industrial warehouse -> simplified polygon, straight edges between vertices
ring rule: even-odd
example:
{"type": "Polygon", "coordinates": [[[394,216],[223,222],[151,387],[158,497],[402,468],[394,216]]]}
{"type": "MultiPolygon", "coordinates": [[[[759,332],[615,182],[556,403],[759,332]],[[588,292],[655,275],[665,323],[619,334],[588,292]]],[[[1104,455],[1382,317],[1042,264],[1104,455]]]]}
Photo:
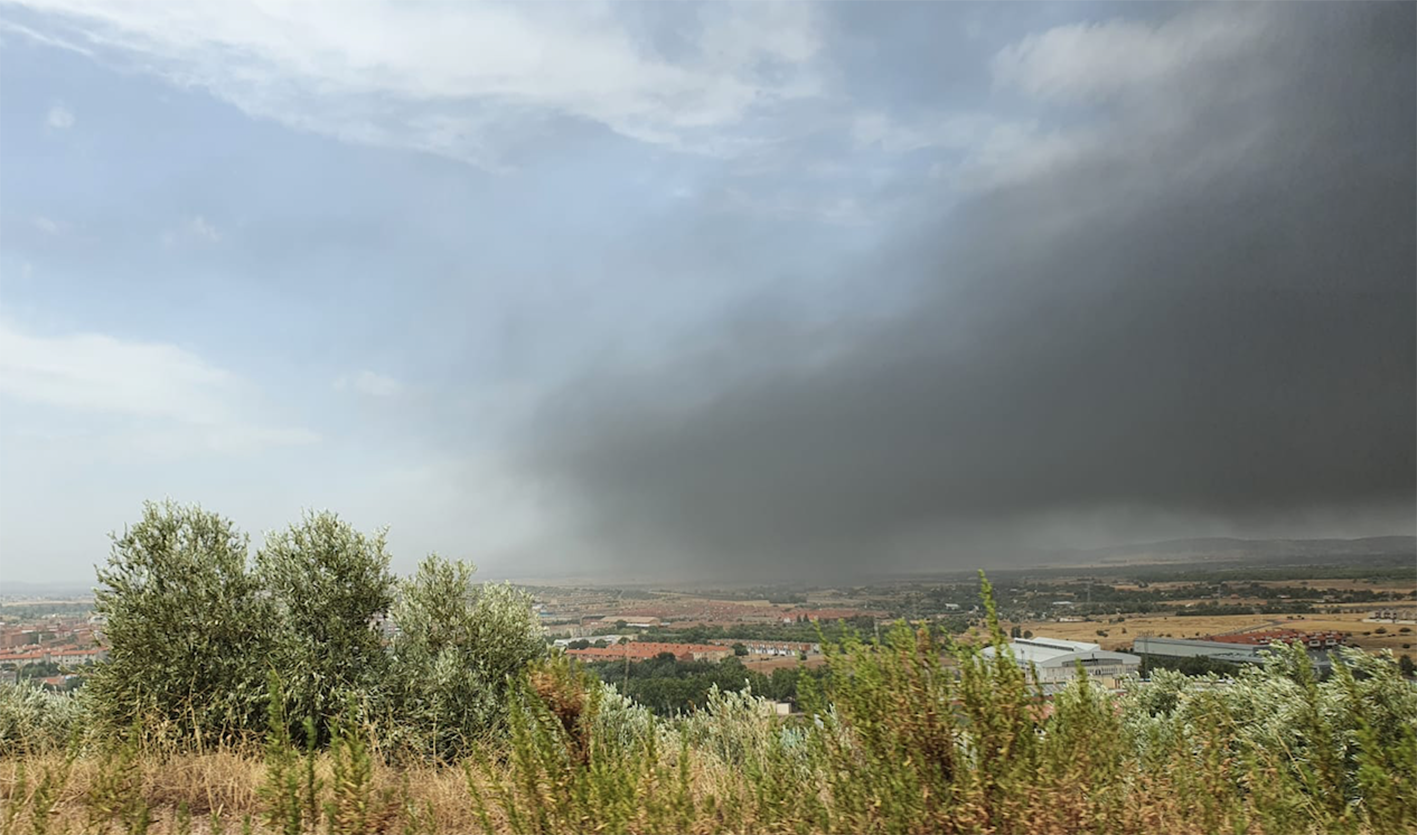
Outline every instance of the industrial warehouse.
{"type": "MultiPolygon", "coordinates": [[[[1095,643],[1036,637],[1028,639],[1016,639],[1008,645],[1016,662],[1023,668],[1036,670],[1037,678],[1045,693],[1055,692],[1076,677],[1079,663],[1087,674],[1107,687],[1115,687],[1120,678],[1139,672],[1142,659],[1133,654],[1103,650],[1095,643]]],[[[982,651],[986,657],[993,657],[996,649],[991,646],[982,651]]]]}

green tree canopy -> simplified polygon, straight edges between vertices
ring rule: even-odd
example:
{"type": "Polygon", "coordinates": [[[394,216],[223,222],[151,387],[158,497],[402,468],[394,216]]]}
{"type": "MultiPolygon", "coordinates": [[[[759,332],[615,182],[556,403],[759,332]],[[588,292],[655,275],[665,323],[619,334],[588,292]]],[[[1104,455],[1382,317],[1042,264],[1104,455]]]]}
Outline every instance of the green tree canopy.
{"type": "Polygon", "coordinates": [[[403,582],[393,616],[399,631],[393,643],[395,695],[391,708],[399,726],[415,736],[404,743],[437,758],[455,757],[472,738],[500,724],[505,716],[507,679],[545,652],[545,642],[528,594],[509,585],[473,585],[473,565],[429,555],[412,578],[403,582]]]}
{"type": "Polygon", "coordinates": [[[331,512],[307,512],[299,522],[269,535],[256,557],[258,575],[277,610],[276,646],[271,660],[283,679],[288,714],[294,723],[312,717],[321,740],[327,739],[329,727],[352,696],[361,702],[384,686],[389,666],[378,618],[390,610],[396,581],[390,571],[385,529],[366,536],[331,512]]]}
{"type": "Polygon", "coordinates": [[[264,720],[265,676],[272,608],[248,564],[248,539],[230,520],[196,506],[186,507],[167,501],[145,503],[141,520],[112,537],[112,549],[106,566],[97,570],[96,612],[105,617],[104,634],[109,647],[108,662],[99,665],[87,687],[97,721],[110,732],[129,727],[137,719],[164,723],[184,738],[214,738],[259,730],[264,720]]]}

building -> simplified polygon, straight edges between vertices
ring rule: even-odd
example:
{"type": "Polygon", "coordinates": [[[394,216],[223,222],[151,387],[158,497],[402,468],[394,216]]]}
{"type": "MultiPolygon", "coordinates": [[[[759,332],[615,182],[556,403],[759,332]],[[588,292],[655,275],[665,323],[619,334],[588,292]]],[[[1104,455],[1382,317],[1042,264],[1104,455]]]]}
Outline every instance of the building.
{"type": "Polygon", "coordinates": [[[1345,644],[1347,637],[1347,633],[1332,631],[1307,632],[1290,629],[1275,629],[1269,630],[1210,636],[1207,640],[1221,643],[1260,646],[1267,646],[1272,643],[1300,643],[1310,649],[1330,649],[1345,644]]]}
{"type": "Polygon", "coordinates": [[[28,651],[9,651],[0,653],[0,664],[22,667],[28,664],[41,663],[49,663],[52,659],[49,650],[37,649],[28,651]]]}
{"type": "Polygon", "coordinates": [[[107,650],[97,647],[85,648],[58,649],[51,652],[51,660],[62,665],[72,666],[89,663],[97,663],[107,658],[107,650]]]}
{"type": "Polygon", "coordinates": [[[712,639],[711,644],[730,647],[741,643],[748,651],[748,655],[759,656],[796,656],[800,654],[816,655],[820,654],[820,645],[815,642],[772,641],[749,639],[712,639]]]}
{"type": "MultiPolygon", "coordinates": [[[[1215,639],[1199,640],[1141,636],[1134,640],[1133,652],[1139,655],[1148,655],[1170,658],[1183,658],[1200,657],[1237,664],[1263,664],[1271,643],[1246,643],[1215,639]]],[[[1329,647],[1310,646],[1305,641],[1307,652],[1317,668],[1332,667],[1328,652],[1329,647]]],[[[1240,636],[1219,636],[1227,639],[1240,636]]],[[[1277,640],[1272,643],[1281,643],[1277,640]]]]}
{"type": "Polygon", "coordinates": [[[636,635],[606,634],[600,635],[588,635],[577,638],[558,638],[553,640],[553,645],[566,649],[568,645],[579,640],[584,640],[590,643],[594,643],[598,641],[603,641],[607,646],[616,644],[620,641],[622,637],[630,641],[635,641],[636,635]]]}
{"type": "MultiPolygon", "coordinates": [[[[1042,637],[1028,639],[1016,639],[1008,645],[1016,662],[1025,669],[1032,668],[1037,671],[1038,681],[1046,692],[1060,689],[1076,677],[1079,663],[1089,676],[1109,687],[1115,687],[1119,678],[1139,672],[1141,659],[1133,654],[1102,650],[1099,644],[1042,637]]],[[[994,657],[995,647],[989,647],[984,650],[985,657],[994,657]]]]}

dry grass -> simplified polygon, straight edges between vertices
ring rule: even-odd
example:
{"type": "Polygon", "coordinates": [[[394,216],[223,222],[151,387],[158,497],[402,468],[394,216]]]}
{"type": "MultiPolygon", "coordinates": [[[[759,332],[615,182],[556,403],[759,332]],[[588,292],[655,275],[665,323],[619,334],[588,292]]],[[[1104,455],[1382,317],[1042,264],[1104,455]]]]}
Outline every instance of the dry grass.
{"type": "MultiPolygon", "coordinates": [[[[223,831],[240,832],[243,818],[249,815],[255,832],[266,832],[260,820],[265,807],[258,793],[265,775],[265,764],[257,754],[227,751],[201,754],[176,754],[160,761],[144,760],[141,791],[153,809],[153,833],[176,833],[178,809],[184,805],[193,817],[193,831],[210,834],[214,815],[223,831]]],[[[387,819],[399,820],[405,816],[405,804],[419,821],[428,821],[436,832],[468,832],[480,830],[480,824],[471,800],[466,775],[458,768],[421,764],[400,768],[376,762],[374,772],[375,793],[387,792],[400,808],[385,810],[387,819]]],[[[80,757],[74,762],[69,779],[59,797],[50,826],[50,832],[88,832],[86,798],[103,764],[96,758],[80,757]]],[[[0,809],[14,802],[18,768],[23,761],[27,776],[27,796],[33,796],[36,774],[62,766],[64,755],[58,752],[0,759],[0,809]]],[[[332,774],[329,755],[321,754],[317,764],[317,775],[328,784],[332,774]]],[[[21,814],[14,831],[22,834],[33,830],[32,822],[21,814]]]]}
{"type": "Polygon", "coordinates": [[[1033,632],[1035,636],[1048,636],[1062,639],[1094,642],[1109,650],[1128,645],[1137,637],[1144,635],[1192,638],[1240,630],[1248,630],[1288,622],[1283,615],[1234,615],[1189,617],[1161,615],[1128,615],[1123,623],[1083,622],[1028,621],[1020,624],[1023,629],[1033,632]],[[1096,634],[1099,629],[1109,634],[1104,637],[1096,634]]]}
{"type": "Polygon", "coordinates": [[[1123,623],[1030,621],[1019,624],[1022,629],[1033,632],[1035,636],[1094,642],[1109,650],[1129,645],[1138,635],[1167,636],[1192,639],[1239,631],[1251,631],[1269,628],[1288,628],[1303,631],[1338,631],[1350,633],[1352,640],[1365,650],[1376,651],[1390,649],[1397,653],[1414,652],[1412,648],[1402,649],[1403,642],[1417,647],[1417,626],[1406,625],[1412,631],[1401,633],[1402,624],[1364,622],[1374,608],[1370,605],[1336,615],[1222,615],[1214,616],[1128,615],[1123,623]],[[1376,634],[1378,628],[1386,628],[1386,634],[1376,634]],[[1098,630],[1107,631],[1107,637],[1097,635],[1098,630]]]}
{"type": "MultiPolygon", "coordinates": [[[[1354,679],[1295,692],[1277,666],[1238,684],[1229,695],[1203,688],[1176,702],[1184,715],[1153,715],[1145,700],[1120,702],[1082,683],[1058,697],[1044,713],[1023,674],[1007,657],[977,665],[967,651],[942,675],[938,647],[925,635],[896,630],[884,646],[858,647],[834,658],[833,706],[819,724],[799,723],[790,742],[778,720],[746,696],[722,693],[706,711],[672,725],[653,723],[628,738],[588,720],[607,704],[584,689],[592,680],[567,665],[534,669],[514,701],[511,736],[475,749],[468,768],[419,762],[404,767],[373,758],[370,814],[351,830],[306,823],[301,832],[499,833],[536,831],[717,832],[1046,832],[1050,833],[1415,832],[1417,820],[1403,800],[1417,785],[1417,739],[1407,727],[1397,741],[1381,741],[1369,715],[1410,724],[1414,715],[1405,683],[1383,678],[1386,697],[1362,696],[1354,679]],[[1254,702],[1270,705],[1279,692],[1314,707],[1287,720],[1287,738],[1305,738],[1307,750],[1289,751],[1253,729],[1254,702]],[[1327,754],[1351,733],[1330,722],[1354,720],[1361,747],[1355,771],[1327,754]],[[1310,769],[1309,778],[1294,776],[1293,756],[1310,769]],[[1351,807],[1342,797],[1360,791],[1363,804],[1351,807]],[[970,748],[999,756],[969,756],[970,748]]],[[[152,811],[152,835],[274,832],[262,822],[270,801],[260,793],[270,762],[254,747],[201,753],[150,753],[138,759],[142,797],[152,811]]],[[[36,776],[63,767],[63,753],[0,758],[0,809],[23,808],[7,831],[36,832],[36,776]],[[26,789],[18,791],[20,764],[27,774],[26,789]]],[[[75,762],[48,822],[47,832],[92,832],[86,798],[92,796],[103,760],[87,754],[75,762]]],[[[324,752],[313,760],[328,797],[334,760],[324,752]]]]}
{"type": "Polygon", "coordinates": [[[768,674],[777,669],[799,667],[814,668],[826,665],[826,659],[819,655],[809,656],[805,662],[794,656],[749,656],[740,658],[746,669],[768,674]]]}
{"type": "MultiPolygon", "coordinates": [[[[242,832],[247,820],[254,835],[274,835],[262,820],[263,808],[256,794],[264,767],[258,757],[222,753],[176,755],[160,765],[148,764],[144,770],[144,790],[153,807],[151,835],[180,835],[178,806],[185,804],[191,815],[190,835],[236,834],[242,832]]],[[[467,774],[457,767],[424,765],[400,769],[378,764],[375,773],[375,790],[386,790],[397,799],[380,818],[379,832],[471,833],[485,830],[471,797],[467,774]]],[[[1088,817],[1097,813],[1087,792],[1042,788],[1020,797],[1018,831],[1058,833],[1090,832],[1088,817]]],[[[1148,792],[1142,785],[1120,814],[1126,832],[1202,833],[1208,831],[1190,807],[1177,801],[1177,787],[1164,778],[1148,792]]],[[[722,832],[726,811],[710,816],[704,810],[704,799],[716,796],[721,804],[752,802],[745,792],[742,773],[720,761],[690,751],[689,781],[701,813],[684,832],[722,832]]],[[[88,832],[84,795],[94,778],[98,762],[80,758],[74,765],[71,779],[61,795],[49,825],[50,833],[88,832]]],[[[516,833],[502,809],[492,799],[496,791],[483,776],[473,773],[472,786],[487,799],[487,814],[494,833],[516,833]]],[[[731,831],[778,832],[780,823],[742,811],[731,831]]],[[[18,760],[0,760],[0,807],[11,803],[18,760]]],[[[25,764],[31,775],[61,762],[61,754],[26,757],[25,764]]],[[[32,822],[22,813],[12,832],[33,832],[32,822]]],[[[317,772],[326,780],[330,775],[328,758],[323,758],[317,772]]],[[[647,831],[638,818],[631,829],[647,831]]],[[[1086,783],[1086,774],[1081,770],[1075,777],[1086,783]]],[[[1254,823],[1249,832],[1264,831],[1254,823]]]]}

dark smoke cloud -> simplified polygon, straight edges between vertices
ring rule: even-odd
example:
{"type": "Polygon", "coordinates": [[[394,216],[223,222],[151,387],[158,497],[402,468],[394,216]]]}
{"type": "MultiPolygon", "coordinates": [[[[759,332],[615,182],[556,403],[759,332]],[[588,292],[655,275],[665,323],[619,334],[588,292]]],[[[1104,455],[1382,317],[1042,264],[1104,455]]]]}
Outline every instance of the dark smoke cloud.
{"type": "MultiPolygon", "coordinates": [[[[1207,519],[1243,532],[1276,520],[1380,518],[1411,530],[1417,413],[1414,269],[1417,259],[1414,9],[1409,3],[1267,8],[1265,36],[1225,62],[1193,62],[1147,86],[1090,105],[1098,127],[1050,166],[932,215],[926,193],[917,224],[889,240],[872,262],[853,265],[852,291],[865,299],[901,293],[910,302],[893,317],[809,321],[775,305],[760,314],[739,308],[714,342],[651,369],[597,368],[548,400],[522,440],[527,470],[556,484],[584,523],[584,535],[629,567],[679,573],[692,567],[785,574],[803,567],[881,567],[897,559],[947,566],[1003,553],[1059,519],[1120,519],[1115,536],[1138,535],[1137,519],[1207,519]]],[[[1230,13],[1209,6],[1183,14],[1230,13]]]]}

